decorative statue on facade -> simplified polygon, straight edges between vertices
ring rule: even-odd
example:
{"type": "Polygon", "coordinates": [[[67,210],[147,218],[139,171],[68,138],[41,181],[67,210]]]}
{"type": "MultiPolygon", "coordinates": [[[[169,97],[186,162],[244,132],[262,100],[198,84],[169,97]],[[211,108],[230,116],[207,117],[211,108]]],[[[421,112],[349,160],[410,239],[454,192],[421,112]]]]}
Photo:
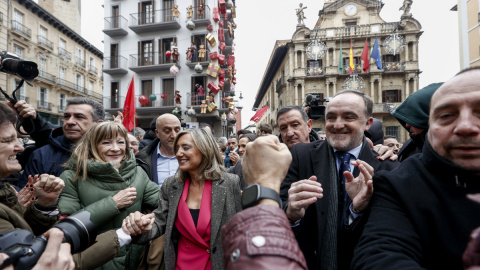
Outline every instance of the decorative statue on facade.
{"type": "Polygon", "coordinates": [[[198,57],[202,60],[204,60],[206,51],[205,48],[206,47],[202,44],[201,46],[200,44],[200,49],[198,51],[199,55],[198,53],[198,57]]]}
{"type": "Polygon", "coordinates": [[[200,5],[197,10],[197,14],[199,18],[203,18],[204,14],[204,9],[203,4],[200,4],[200,5]]]}
{"type": "Polygon", "coordinates": [[[188,5],[190,6],[186,8],[187,10],[187,19],[191,19],[193,16],[193,9],[192,5],[188,5]]]}
{"type": "Polygon", "coordinates": [[[308,7],[303,7],[303,3],[300,3],[298,9],[296,9],[296,13],[298,22],[298,25],[303,25],[304,23],[304,19],[306,19],[305,15],[304,17],[304,11],[302,11],[308,7]]]}
{"type": "Polygon", "coordinates": [[[401,6],[399,10],[403,10],[404,12],[402,16],[403,17],[409,17],[411,16],[410,9],[411,11],[411,6],[413,2],[413,0],[404,0],[402,7],[401,6]]]}
{"type": "Polygon", "coordinates": [[[178,6],[177,4],[174,4],[174,6],[171,10],[172,12],[172,16],[177,18],[179,17],[179,13],[178,6]]]}

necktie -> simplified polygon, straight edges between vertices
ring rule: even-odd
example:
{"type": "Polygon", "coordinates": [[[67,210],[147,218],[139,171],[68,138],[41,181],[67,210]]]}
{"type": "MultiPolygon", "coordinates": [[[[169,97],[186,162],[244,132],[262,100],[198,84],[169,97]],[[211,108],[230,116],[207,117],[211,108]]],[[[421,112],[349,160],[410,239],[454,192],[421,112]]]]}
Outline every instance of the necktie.
{"type": "Polygon", "coordinates": [[[337,151],[336,154],[339,161],[339,169],[338,173],[339,177],[339,204],[340,202],[339,209],[342,210],[346,206],[346,202],[348,194],[347,193],[345,187],[345,178],[343,174],[346,170],[350,172],[350,162],[351,154],[350,154],[346,152],[337,151]]]}

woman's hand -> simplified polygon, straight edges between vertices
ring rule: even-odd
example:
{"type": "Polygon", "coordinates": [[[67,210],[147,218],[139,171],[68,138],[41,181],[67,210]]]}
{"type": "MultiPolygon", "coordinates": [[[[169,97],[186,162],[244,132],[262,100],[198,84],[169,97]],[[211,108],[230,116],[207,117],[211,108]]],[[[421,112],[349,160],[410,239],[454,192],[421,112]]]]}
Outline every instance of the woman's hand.
{"type": "Polygon", "coordinates": [[[135,187],[131,187],[127,188],[118,192],[117,194],[113,196],[113,199],[118,209],[122,209],[129,206],[135,201],[137,193],[135,187]]]}
{"type": "Polygon", "coordinates": [[[36,194],[35,190],[33,186],[38,180],[38,175],[35,175],[33,178],[30,174],[28,177],[28,182],[25,186],[25,187],[20,190],[20,192],[16,193],[19,203],[23,205],[24,207],[28,207],[35,200],[36,194]]]}
{"type": "Polygon", "coordinates": [[[56,205],[59,196],[65,185],[63,180],[53,175],[41,174],[38,179],[38,180],[33,186],[35,189],[36,195],[38,196],[37,203],[42,206],[49,206],[56,205]]]}
{"type": "Polygon", "coordinates": [[[122,223],[122,229],[125,233],[130,235],[133,236],[150,232],[153,226],[155,219],[154,213],[149,213],[151,214],[144,215],[137,211],[133,213],[130,213],[130,215],[126,217],[122,223]]]}

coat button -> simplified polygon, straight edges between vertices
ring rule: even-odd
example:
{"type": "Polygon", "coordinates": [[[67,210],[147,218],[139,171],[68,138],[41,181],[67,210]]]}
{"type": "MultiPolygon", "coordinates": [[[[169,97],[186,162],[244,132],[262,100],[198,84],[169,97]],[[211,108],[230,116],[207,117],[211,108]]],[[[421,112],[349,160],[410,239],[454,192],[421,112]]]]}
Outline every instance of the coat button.
{"type": "Polygon", "coordinates": [[[210,254],[210,250],[208,249],[205,251],[209,254],[210,254]]]}
{"type": "Polygon", "coordinates": [[[266,240],[264,236],[259,235],[252,238],[252,240],[253,245],[255,245],[257,247],[262,247],[266,244],[266,240]]]}
{"type": "Polygon", "coordinates": [[[231,255],[231,260],[233,263],[237,262],[238,258],[239,260],[240,255],[240,251],[238,248],[234,250],[231,255]]]}

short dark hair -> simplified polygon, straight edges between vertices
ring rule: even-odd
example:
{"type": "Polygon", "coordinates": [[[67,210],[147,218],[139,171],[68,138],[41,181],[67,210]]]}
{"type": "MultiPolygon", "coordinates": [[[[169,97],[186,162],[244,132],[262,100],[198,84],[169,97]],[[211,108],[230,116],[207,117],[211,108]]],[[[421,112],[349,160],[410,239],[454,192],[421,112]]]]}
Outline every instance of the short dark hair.
{"type": "Polygon", "coordinates": [[[268,134],[272,134],[273,131],[270,125],[265,123],[261,124],[259,126],[260,133],[263,132],[267,133],[268,134]]]}
{"type": "Polygon", "coordinates": [[[254,133],[249,130],[245,129],[241,129],[237,131],[237,137],[240,137],[240,135],[248,134],[250,133],[254,133]]]}
{"type": "Polygon", "coordinates": [[[231,136],[226,140],[228,141],[230,139],[236,139],[236,140],[238,144],[238,137],[236,136],[231,136]]]}
{"type": "Polygon", "coordinates": [[[343,94],[354,94],[360,97],[364,100],[366,118],[370,118],[372,117],[373,109],[373,101],[369,96],[364,93],[357,90],[349,89],[339,91],[336,95],[335,93],[334,97],[336,97],[343,94]]]}
{"type": "Polygon", "coordinates": [[[3,103],[0,103],[0,125],[11,124],[15,124],[17,119],[17,115],[10,107],[3,103]]]}
{"type": "Polygon", "coordinates": [[[397,139],[396,136],[392,135],[385,135],[384,137],[384,141],[385,139],[389,139],[392,138],[397,139]]]}
{"type": "Polygon", "coordinates": [[[243,135],[242,139],[244,138],[248,138],[249,140],[249,142],[253,142],[257,137],[254,133],[246,133],[248,134],[244,134],[244,137],[243,135]]]}
{"type": "Polygon", "coordinates": [[[295,110],[299,111],[305,123],[307,123],[309,119],[307,114],[304,108],[300,106],[294,105],[288,105],[290,106],[286,106],[280,109],[277,114],[277,123],[280,116],[288,112],[288,111],[295,110]]]}
{"type": "Polygon", "coordinates": [[[77,105],[86,104],[92,106],[92,119],[93,121],[104,120],[105,118],[105,111],[103,105],[98,102],[88,98],[82,97],[76,97],[72,98],[68,98],[66,102],[67,103],[67,107],[71,105],[77,105]]]}

